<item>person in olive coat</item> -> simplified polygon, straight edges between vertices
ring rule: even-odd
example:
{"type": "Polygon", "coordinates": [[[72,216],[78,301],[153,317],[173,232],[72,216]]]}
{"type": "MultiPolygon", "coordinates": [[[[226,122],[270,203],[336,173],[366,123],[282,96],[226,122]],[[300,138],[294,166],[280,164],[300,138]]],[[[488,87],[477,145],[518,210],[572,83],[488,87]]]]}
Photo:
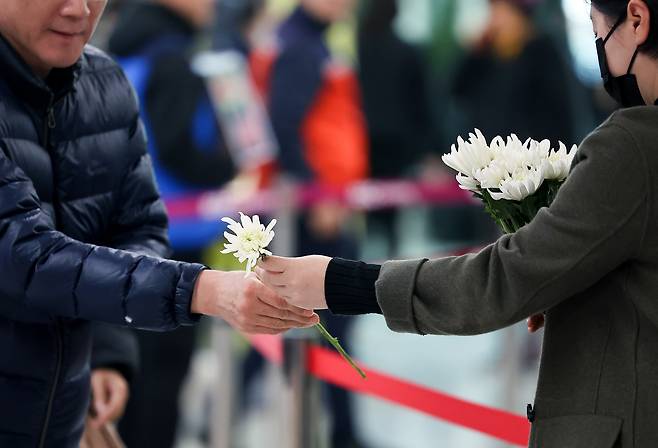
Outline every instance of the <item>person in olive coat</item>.
{"type": "Polygon", "coordinates": [[[604,86],[622,107],[582,142],[568,177],[551,206],[541,209],[533,221],[513,234],[506,235],[476,254],[432,260],[393,261],[380,266],[318,256],[299,259],[269,257],[258,271],[262,279],[295,305],[315,309],[328,308],[338,314],[383,313],[391,330],[410,333],[469,335],[494,331],[534,315],[529,325],[534,329],[545,319],[543,352],[534,407],[527,410],[532,425],[531,448],[621,448],[658,446],[658,358],[655,351],[658,346],[658,236],[655,231],[658,217],[658,0],[591,0],[591,14],[604,86]]]}

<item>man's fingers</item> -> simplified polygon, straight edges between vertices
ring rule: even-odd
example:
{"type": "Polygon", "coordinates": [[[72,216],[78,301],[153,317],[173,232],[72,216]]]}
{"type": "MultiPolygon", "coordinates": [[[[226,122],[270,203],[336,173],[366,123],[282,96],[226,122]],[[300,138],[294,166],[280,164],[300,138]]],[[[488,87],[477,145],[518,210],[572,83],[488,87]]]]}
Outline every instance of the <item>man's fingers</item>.
{"type": "Polygon", "coordinates": [[[101,370],[93,372],[91,381],[92,385],[93,401],[92,416],[91,423],[95,428],[99,428],[108,423],[117,419],[122,415],[128,396],[128,385],[126,381],[120,373],[114,371],[99,369],[101,370]]]}
{"type": "Polygon", "coordinates": [[[117,381],[110,384],[111,392],[109,396],[109,401],[107,404],[107,420],[112,421],[116,420],[122,415],[127,399],[127,385],[121,382],[117,381]]]}
{"type": "Polygon", "coordinates": [[[109,412],[108,404],[109,398],[109,392],[105,386],[102,376],[93,375],[92,378],[93,402],[95,416],[92,420],[93,424],[98,428],[105,424],[108,420],[109,412]]]}
{"type": "Polygon", "coordinates": [[[301,325],[304,326],[308,326],[315,325],[317,323],[317,315],[311,311],[310,314],[309,310],[304,310],[305,313],[309,313],[304,315],[300,315],[289,310],[275,307],[265,302],[261,301],[261,308],[258,315],[293,323],[297,327],[301,325]]]}
{"type": "Polygon", "coordinates": [[[314,314],[312,310],[307,310],[290,304],[283,298],[275,292],[264,286],[258,291],[257,297],[263,302],[275,308],[283,310],[287,310],[301,317],[309,317],[314,314]]]}
{"type": "Polygon", "coordinates": [[[294,328],[307,327],[311,327],[317,323],[316,319],[310,319],[303,321],[291,320],[283,319],[267,316],[257,316],[254,320],[254,325],[261,327],[269,328],[273,330],[277,330],[286,331],[294,328]]]}

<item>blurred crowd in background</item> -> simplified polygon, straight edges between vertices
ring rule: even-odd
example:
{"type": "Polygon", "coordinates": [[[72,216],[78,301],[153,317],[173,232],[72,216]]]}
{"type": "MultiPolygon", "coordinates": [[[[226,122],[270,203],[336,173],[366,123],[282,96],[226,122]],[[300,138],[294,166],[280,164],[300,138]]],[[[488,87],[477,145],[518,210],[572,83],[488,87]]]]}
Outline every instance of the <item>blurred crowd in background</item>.
{"type": "MultiPolygon", "coordinates": [[[[479,127],[487,137],[516,133],[520,137],[577,143],[613,109],[601,87],[587,2],[578,0],[113,0],[93,42],[121,62],[139,97],[157,180],[164,199],[224,188],[243,194],[269,188],[283,178],[296,184],[321,184],[328,193],[295,218],[293,255],[315,254],[374,260],[403,257],[426,257],[495,240],[498,231],[479,207],[433,206],[373,211],[367,214],[348,210],[333,192],[364,179],[411,179],[420,182],[452,182],[452,174],[439,159],[458,138],[479,127]]],[[[323,315],[331,331],[368,365],[483,403],[522,412],[519,401],[531,398],[540,340],[517,327],[509,332],[464,339],[388,337],[382,318],[346,319],[323,315]],[[511,355],[519,372],[508,372],[511,355]]],[[[141,371],[131,386],[131,400],[119,427],[128,447],[207,446],[209,430],[207,378],[216,373],[204,326],[163,334],[140,333],[141,371]]],[[[501,447],[483,436],[456,429],[372,399],[356,397],[333,387],[325,393],[332,447],[501,447]],[[394,422],[383,432],[381,421],[394,422]]],[[[235,446],[261,446],[267,438],[258,439],[258,407],[263,405],[263,358],[242,343],[239,421],[244,433],[235,446]]],[[[238,266],[219,255],[221,231],[217,223],[172,222],[172,239],[177,258],[230,269],[238,266]]]]}

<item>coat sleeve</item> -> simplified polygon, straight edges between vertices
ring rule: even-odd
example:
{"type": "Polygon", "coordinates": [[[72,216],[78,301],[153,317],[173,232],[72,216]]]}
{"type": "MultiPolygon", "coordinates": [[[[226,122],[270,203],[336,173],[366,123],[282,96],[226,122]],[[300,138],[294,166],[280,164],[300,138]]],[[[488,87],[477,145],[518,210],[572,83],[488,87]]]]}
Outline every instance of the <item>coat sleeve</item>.
{"type": "Polygon", "coordinates": [[[0,306],[3,311],[24,307],[30,308],[57,316],[90,320],[154,330],[171,330],[182,324],[193,324],[199,318],[190,313],[190,303],[196,279],[204,267],[200,265],[180,263],[121,250],[82,243],[55,230],[52,220],[43,211],[32,182],[20,168],[0,152],[0,270],[4,279],[0,284],[0,300],[15,302],[0,306]]]}
{"type": "Polygon", "coordinates": [[[641,153],[632,137],[625,129],[609,122],[589,136],[580,147],[571,173],[551,207],[542,209],[532,222],[514,234],[504,236],[477,254],[433,260],[390,262],[384,265],[376,285],[377,297],[390,329],[403,332],[466,335],[484,333],[505,327],[536,313],[542,312],[584,291],[623,263],[637,254],[641,247],[648,215],[648,173],[641,153]]]}

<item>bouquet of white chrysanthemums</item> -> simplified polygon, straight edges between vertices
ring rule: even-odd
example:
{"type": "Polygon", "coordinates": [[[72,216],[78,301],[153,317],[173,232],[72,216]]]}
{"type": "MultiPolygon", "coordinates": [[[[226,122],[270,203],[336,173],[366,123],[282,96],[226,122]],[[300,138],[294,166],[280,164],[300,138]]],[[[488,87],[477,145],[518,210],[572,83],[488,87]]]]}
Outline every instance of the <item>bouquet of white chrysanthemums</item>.
{"type": "Polygon", "coordinates": [[[559,141],[559,149],[553,149],[549,140],[537,141],[529,139],[522,143],[514,133],[505,140],[499,136],[495,137],[490,144],[477,128],[474,134],[469,134],[469,141],[458,138],[457,146],[453,145],[450,153],[443,156],[444,163],[458,172],[456,177],[462,189],[472,191],[476,197],[482,200],[486,210],[506,233],[514,232],[532,220],[540,209],[550,205],[568,174],[577,149],[575,144],[569,152],[563,143],[559,141]]]}

